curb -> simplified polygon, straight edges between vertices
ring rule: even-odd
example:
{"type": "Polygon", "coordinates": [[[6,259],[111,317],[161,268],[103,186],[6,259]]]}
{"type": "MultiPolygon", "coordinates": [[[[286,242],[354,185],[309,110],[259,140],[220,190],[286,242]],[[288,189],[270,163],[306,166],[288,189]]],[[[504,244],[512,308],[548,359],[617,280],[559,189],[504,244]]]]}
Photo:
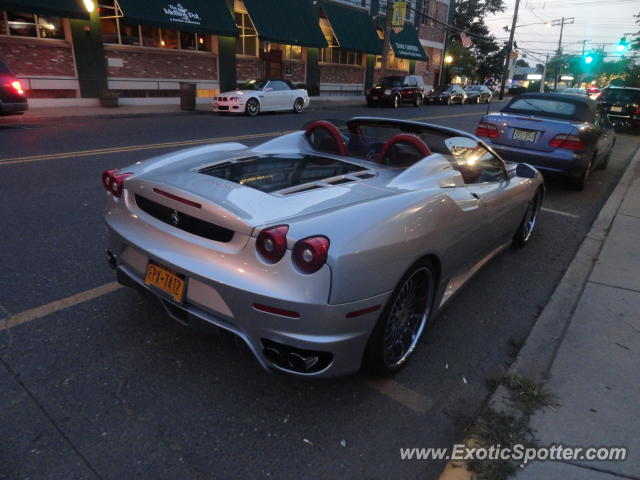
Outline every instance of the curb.
{"type": "MultiPolygon", "coordinates": [[[[567,269],[531,330],[517,356],[506,373],[531,379],[538,382],[546,380],[560,345],[565,335],[589,277],[594,267],[610,228],[630,186],[636,169],[640,164],[640,147],[638,147],[613,191],[601,209],[567,269]]],[[[471,480],[473,475],[466,467],[465,462],[448,462],[438,480],[471,480]]],[[[501,384],[491,395],[486,403],[500,410],[507,408],[507,389],[501,384]]],[[[469,445],[471,439],[465,439],[464,444],[469,445]]]]}

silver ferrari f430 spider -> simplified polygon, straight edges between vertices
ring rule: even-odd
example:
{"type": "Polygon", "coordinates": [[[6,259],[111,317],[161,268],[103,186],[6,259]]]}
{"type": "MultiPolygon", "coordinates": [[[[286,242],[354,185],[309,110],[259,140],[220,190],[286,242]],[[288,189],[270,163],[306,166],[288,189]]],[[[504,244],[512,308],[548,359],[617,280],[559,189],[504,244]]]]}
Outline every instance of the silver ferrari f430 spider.
{"type": "Polygon", "coordinates": [[[335,121],[314,121],[298,132],[284,135],[252,148],[238,143],[209,144],[160,156],[121,169],[104,171],[101,181],[108,192],[105,217],[108,229],[107,259],[122,284],[152,292],[172,318],[189,325],[215,325],[239,335],[265,369],[305,376],[325,377],[347,374],[363,367],[379,375],[388,375],[405,366],[429,321],[481,266],[508,246],[523,247],[531,237],[544,194],[543,177],[529,165],[506,163],[475,135],[434,125],[390,119],[359,117],[337,126],[335,121]]]}

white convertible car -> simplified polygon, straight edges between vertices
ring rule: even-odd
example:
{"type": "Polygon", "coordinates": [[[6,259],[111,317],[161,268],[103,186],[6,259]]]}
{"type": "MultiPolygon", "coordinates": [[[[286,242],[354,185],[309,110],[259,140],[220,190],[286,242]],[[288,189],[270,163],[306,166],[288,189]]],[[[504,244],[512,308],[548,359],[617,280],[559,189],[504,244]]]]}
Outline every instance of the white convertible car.
{"type": "Polygon", "coordinates": [[[244,113],[250,116],[254,116],[261,112],[270,111],[292,111],[300,114],[309,103],[308,92],[304,89],[295,89],[290,82],[282,80],[251,80],[236,90],[222,93],[213,99],[213,111],[221,113],[244,113]]]}

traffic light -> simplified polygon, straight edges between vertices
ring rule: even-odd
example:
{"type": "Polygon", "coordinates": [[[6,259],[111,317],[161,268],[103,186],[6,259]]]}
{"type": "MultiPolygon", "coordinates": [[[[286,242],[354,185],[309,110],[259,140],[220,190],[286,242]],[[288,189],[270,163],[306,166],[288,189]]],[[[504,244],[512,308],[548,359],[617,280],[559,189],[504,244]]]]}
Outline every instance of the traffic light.
{"type": "Polygon", "coordinates": [[[616,46],[616,52],[621,53],[625,51],[627,49],[628,43],[625,37],[622,37],[619,42],[616,46]]]}
{"type": "Polygon", "coordinates": [[[585,64],[590,64],[592,63],[594,59],[593,55],[589,53],[583,57],[583,60],[585,64]]]}

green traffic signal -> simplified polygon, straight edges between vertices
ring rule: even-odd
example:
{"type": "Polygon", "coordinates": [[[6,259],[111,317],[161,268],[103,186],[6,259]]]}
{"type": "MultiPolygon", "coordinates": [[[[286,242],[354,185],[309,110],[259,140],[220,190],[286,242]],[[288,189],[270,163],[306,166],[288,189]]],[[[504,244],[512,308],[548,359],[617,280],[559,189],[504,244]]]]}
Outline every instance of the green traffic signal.
{"type": "Polygon", "coordinates": [[[616,51],[619,53],[621,53],[625,51],[628,45],[628,42],[627,42],[625,37],[622,37],[619,42],[616,46],[616,51]]]}
{"type": "Polygon", "coordinates": [[[584,57],[584,63],[586,64],[590,64],[592,63],[594,59],[592,55],[588,55],[584,57]]]}

